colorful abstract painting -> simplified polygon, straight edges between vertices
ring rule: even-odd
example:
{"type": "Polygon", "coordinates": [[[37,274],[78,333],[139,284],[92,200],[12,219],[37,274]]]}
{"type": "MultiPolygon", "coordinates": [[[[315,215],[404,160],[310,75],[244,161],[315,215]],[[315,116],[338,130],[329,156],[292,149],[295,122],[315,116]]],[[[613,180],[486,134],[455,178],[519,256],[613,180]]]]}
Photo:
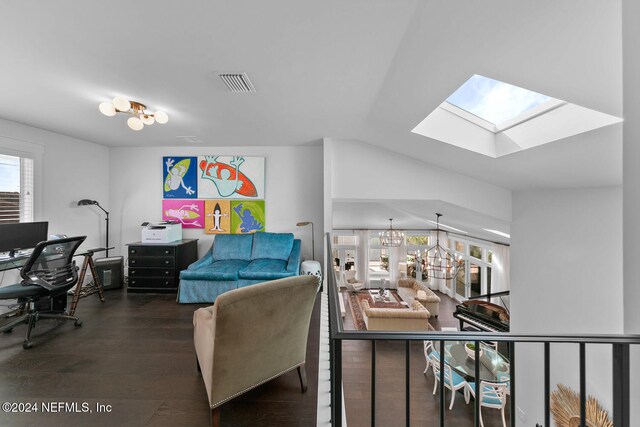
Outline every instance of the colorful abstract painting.
{"type": "Polygon", "coordinates": [[[205,202],[202,200],[179,200],[173,199],[171,200],[163,200],[162,207],[162,219],[167,220],[178,221],[182,224],[183,228],[204,228],[204,208],[205,202]]]}
{"type": "Polygon", "coordinates": [[[224,156],[213,156],[198,156],[198,198],[205,199],[264,199],[265,175],[265,157],[224,156]]]}
{"type": "Polygon", "coordinates": [[[265,231],[265,203],[263,199],[258,201],[231,201],[231,229],[233,234],[246,234],[265,231]]]}
{"type": "Polygon", "coordinates": [[[222,200],[206,200],[204,209],[205,215],[205,223],[204,230],[206,234],[231,234],[231,202],[228,200],[222,200]]]}
{"type": "Polygon", "coordinates": [[[163,198],[167,199],[188,198],[197,198],[197,187],[198,183],[197,174],[197,157],[178,157],[170,156],[168,157],[163,157],[163,198]]]}

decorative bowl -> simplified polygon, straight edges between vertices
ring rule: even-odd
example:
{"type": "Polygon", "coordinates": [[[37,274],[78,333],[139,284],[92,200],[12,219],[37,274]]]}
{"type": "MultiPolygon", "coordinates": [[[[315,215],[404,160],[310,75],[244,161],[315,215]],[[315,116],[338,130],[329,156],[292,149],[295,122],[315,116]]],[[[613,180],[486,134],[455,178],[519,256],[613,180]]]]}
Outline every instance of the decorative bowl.
{"type": "MultiPolygon", "coordinates": [[[[475,344],[473,343],[468,343],[470,342],[466,343],[464,347],[467,354],[469,358],[475,360],[475,344]]],[[[479,352],[479,355],[482,356],[483,352],[483,351],[482,347],[479,352]]]]}

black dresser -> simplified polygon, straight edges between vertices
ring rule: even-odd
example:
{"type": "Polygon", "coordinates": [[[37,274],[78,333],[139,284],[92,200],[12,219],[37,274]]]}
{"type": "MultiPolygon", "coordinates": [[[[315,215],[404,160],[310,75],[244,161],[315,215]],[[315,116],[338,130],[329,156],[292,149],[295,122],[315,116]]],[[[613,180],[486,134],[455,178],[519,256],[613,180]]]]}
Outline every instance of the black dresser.
{"type": "Polygon", "coordinates": [[[184,240],[168,243],[144,243],[138,242],[128,244],[128,285],[127,292],[176,292],[178,288],[180,271],[184,269],[197,260],[197,239],[182,239],[184,240]]]}

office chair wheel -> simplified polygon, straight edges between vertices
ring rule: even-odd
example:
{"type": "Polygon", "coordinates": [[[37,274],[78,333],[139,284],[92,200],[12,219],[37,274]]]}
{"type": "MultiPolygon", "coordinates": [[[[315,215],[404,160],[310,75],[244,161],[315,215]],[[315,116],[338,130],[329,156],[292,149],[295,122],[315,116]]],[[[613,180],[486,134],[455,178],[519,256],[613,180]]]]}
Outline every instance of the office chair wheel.
{"type": "Polygon", "coordinates": [[[80,327],[82,326],[82,322],[81,320],[77,320],[74,322],[74,326],[76,327],[80,327]]]}
{"type": "Polygon", "coordinates": [[[23,348],[26,349],[30,349],[33,345],[30,341],[25,341],[23,344],[23,348]]]}

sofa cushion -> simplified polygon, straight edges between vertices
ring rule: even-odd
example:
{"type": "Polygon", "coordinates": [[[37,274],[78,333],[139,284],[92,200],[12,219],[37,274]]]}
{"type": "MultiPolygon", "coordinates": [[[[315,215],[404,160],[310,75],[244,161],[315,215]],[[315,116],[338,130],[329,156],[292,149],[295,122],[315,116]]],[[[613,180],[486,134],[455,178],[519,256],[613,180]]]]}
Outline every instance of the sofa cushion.
{"type": "Polygon", "coordinates": [[[249,264],[249,261],[241,260],[223,260],[221,261],[214,261],[212,264],[202,268],[194,270],[183,270],[180,274],[180,279],[195,280],[239,280],[239,270],[245,267],[249,264]]]}
{"type": "Polygon", "coordinates": [[[255,233],[253,236],[253,246],[251,254],[251,260],[261,259],[288,260],[292,250],[294,237],[292,233],[255,233]]]}
{"type": "Polygon", "coordinates": [[[246,235],[216,235],[213,246],[212,255],[214,261],[225,260],[243,260],[250,261],[251,259],[253,235],[248,234],[246,235]]]}
{"type": "Polygon", "coordinates": [[[270,259],[259,259],[253,261],[247,266],[240,270],[239,275],[240,279],[267,280],[276,279],[294,276],[294,272],[286,270],[287,262],[282,260],[270,259]]]}

